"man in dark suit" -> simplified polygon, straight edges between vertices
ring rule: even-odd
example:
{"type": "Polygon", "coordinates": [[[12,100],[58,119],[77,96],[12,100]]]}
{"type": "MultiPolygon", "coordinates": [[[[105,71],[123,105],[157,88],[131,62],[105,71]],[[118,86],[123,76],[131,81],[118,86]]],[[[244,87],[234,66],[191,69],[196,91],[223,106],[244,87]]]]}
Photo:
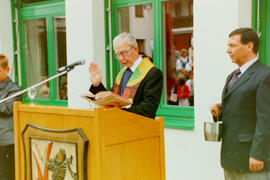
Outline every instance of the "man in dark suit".
{"type": "MultiPolygon", "coordinates": [[[[124,97],[133,99],[133,103],[131,107],[124,110],[152,118],[154,118],[160,101],[162,89],[162,72],[152,63],[148,57],[143,58],[143,57],[139,55],[139,51],[136,40],[133,36],[127,33],[122,33],[115,38],[113,42],[115,52],[115,56],[124,67],[120,71],[116,78],[112,91],[124,97]]],[[[101,72],[99,68],[96,64],[92,62],[89,67],[90,79],[92,84],[89,91],[95,94],[101,91],[106,91],[106,89],[101,82],[102,80],[101,72]]]]}
{"type": "Polygon", "coordinates": [[[222,138],[221,157],[221,164],[224,169],[225,180],[270,180],[270,69],[262,64],[257,58],[257,54],[259,46],[259,39],[256,32],[249,28],[239,28],[230,33],[227,52],[232,60],[232,62],[237,64],[239,68],[230,74],[226,81],[222,96],[222,103],[211,106],[211,111],[213,116],[219,116],[222,121],[224,126],[222,138]]]}

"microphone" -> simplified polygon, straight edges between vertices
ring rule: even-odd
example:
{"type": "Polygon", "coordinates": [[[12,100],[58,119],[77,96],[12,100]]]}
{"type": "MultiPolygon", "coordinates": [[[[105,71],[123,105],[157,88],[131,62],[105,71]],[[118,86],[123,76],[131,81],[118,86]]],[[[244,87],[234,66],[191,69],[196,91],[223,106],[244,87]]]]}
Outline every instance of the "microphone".
{"type": "Polygon", "coordinates": [[[62,67],[57,70],[57,72],[61,72],[68,69],[72,69],[76,66],[80,65],[84,65],[85,64],[85,60],[83,59],[81,60],[79,60],[66,66],[62,67]]]}

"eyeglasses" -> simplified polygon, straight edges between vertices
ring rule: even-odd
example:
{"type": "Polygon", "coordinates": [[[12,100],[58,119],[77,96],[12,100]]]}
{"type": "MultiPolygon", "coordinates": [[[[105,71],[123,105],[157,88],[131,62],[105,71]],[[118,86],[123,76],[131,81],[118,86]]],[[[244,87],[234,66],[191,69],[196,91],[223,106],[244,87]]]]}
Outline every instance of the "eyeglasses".
{"type": "Polygon", "coordinates": [[[133,49],[133,47],[130,47],[128,50],[119,52],[114,54],[115,59],[116,58],[119,58],[120,56],[125,57],[128,55],[129,51],[133,49]]]}

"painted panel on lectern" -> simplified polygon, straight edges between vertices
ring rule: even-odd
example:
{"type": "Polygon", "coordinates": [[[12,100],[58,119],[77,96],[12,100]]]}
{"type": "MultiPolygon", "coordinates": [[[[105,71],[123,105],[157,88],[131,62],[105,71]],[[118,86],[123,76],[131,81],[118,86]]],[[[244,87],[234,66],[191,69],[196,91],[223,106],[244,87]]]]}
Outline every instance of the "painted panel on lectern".
{"type": "Polygon", "coordinates": [[[60,130],[58,129],[49,129],[45,128],[29,123],[25,127],[22,133],[23,144],[24,148],[24,156],[23,156],[25,164],[24,169],[25,174],[24,180],[87,180],[87,160],[88,144],[88,140],[86,136],[80,128],[60,130]]]}
{"type": "Polygon", "coordinates": [[[77,180],[77,155],[76,144],[67,142],[45,140],[43,139],[31,138],[31,157],[32,179],[37,179],[60,180],[77,180]]]}

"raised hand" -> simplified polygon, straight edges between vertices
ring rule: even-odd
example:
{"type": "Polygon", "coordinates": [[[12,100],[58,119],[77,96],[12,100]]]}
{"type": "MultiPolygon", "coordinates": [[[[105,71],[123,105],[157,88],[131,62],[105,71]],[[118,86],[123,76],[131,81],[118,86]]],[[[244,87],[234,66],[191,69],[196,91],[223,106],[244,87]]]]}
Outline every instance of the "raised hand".
{"type": "Polygon", "coordinates": [[[93,86],[97,87],[98,86],[99,86],[102,80],[102,76],[101,71],[96,63],[92,62],[91,61],[89,68],[90,80],[93,86]]]}

